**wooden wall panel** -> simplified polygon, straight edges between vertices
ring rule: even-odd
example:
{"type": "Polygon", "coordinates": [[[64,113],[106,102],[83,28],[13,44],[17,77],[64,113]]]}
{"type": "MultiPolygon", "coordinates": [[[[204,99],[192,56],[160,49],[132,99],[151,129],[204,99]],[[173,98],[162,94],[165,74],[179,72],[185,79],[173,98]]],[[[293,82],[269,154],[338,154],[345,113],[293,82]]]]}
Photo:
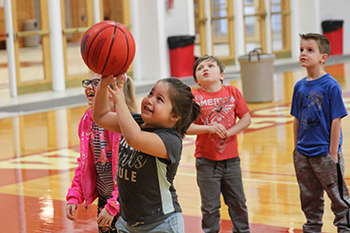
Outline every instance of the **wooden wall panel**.
{"type": "Polygon", "coordinates": [[[34,1],[32,0],[31,1],[25,0],[17,0],[17,13],[18,29],[21,31],[25,30],[24,29],[24,21],[28,20],[29,19],[35,19],[34,1]]]}
{"type": "MultiPolygon", "coordinates": [[[[5,25],[5,21],[4,8],[0,8],[0,41],[5,41],[6,39],[6,35],[5,37],[6,32],[5,25]]],[[[1,46],[0,48],[1,50],[1,46]]]]}
{"type": "Polygon", "coordinates": [[[123,0],[104,0],[103,4],[104,6],[104,19],[113,20],[118,22],[123,23],[123,4],[125,4],[123,0]]]}
{"type": "MultiPolygon", "coordinates": [[[[28,20],[29,19],[35,19],[34,1],[33,0],[27,1],[29,0],[15,0],[17,1],[12,1],[12,4],[16,3],[16,7],[13,7],[13,9],[16,9],[15,16],[16,14],[17,20],[18,30],[23,32],[24,28],[24,21],[28,20]]],[[[4,8],[0,8],[0,41],[6,41],[6,37],[2,36],[5,35],[6,31],[5,24],[5,17],[4,8]]],[[[20,44],[22,47],[23,43],[23,38],[19,38],[20,44]]]]}
{"type": "MultiPolygon", "coordinates": [[[[71,0],[71,21],[72,25],[71,26],[72,28],[83,27],[87,27],[87,11],[85,1],[77,0],[71,0]]],[[[82,34],[80,33],[73,33],[73,37],[71,41],[69,42],[79,42],[81,39],[82,34]]]]}

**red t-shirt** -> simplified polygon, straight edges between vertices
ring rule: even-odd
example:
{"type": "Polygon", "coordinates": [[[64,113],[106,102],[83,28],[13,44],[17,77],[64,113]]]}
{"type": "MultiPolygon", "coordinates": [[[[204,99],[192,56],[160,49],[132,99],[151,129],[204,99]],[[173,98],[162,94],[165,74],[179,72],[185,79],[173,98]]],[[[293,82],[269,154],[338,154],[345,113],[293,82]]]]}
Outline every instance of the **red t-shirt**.
{"type": "MultiPolygon", "coordinates": [[[[195,100],[201,107],[201,114],[194,124],[205,125],[217,123],[221,123],[227,129],[231,128],[236,122],[236,117],[240,118],[250,111],[249,110],[241,93],[238,89],[232,86],[223,86],[218,92],[208,92],[201,89],[194,90],[193,93],[195,100]]],[[[216,161],[224,160],[236,157],[239,155],[238,150],[237,135],[224,139],[220,139],[208,133],[205,134],[197,135],[195,153],[195,157],[202,157],[216,161]]]]}

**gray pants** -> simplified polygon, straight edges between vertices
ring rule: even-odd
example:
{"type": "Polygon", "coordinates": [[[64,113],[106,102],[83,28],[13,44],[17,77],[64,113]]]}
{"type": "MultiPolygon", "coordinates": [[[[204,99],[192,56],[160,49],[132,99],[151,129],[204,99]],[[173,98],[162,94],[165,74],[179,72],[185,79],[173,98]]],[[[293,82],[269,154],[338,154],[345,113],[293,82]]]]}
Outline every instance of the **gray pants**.
{"type": "Polygon", "coordinates": [[[200,190],[202,206],[201,205],[202,217],[202,227],[205,233],[216,233],[220,231],[220,227],[219,223],[220,219],[220,211],[221,203],[220,196],[222,192],[225,203],[228,207],[230,217],[234,227],[231,232],[250,233],[249,227],[248,214],[242,180],[240,164],[240,157],[235,158],[222,161],[214,161],[203,158],[196,158],[197,178],[197,182],[200,190]]]}
{"type": "Polygon", "coordinates": [[[295,170],[300,190],[301,207],[306,217],[307,221],[303,226],[303,232],[317,233],[321,231],[323,225],[322,218],[324,211],[324,192],[325,190],[331,201],[331,208],[335,216],[334,225],[338,228],[338,232],[350,232],[350,227],[349,210],[350,204],[348,189],[344,179],[344,160],[341,152],[338,153],[338,164],[333,160],[329,154],[326,156],[314,158],[310,158],[302,155],[295,149],[293,153],[295,170]]]}

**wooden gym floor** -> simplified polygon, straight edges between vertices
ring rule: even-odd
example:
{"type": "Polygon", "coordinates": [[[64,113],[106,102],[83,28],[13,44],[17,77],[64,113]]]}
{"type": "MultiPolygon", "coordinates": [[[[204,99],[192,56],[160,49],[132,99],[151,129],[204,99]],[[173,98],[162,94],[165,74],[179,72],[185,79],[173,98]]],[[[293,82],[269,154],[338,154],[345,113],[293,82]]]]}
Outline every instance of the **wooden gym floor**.
{"type": "MultiPolygon", "coordinates": [[[[0,118],[0,212],[1,232],[97,232],[96,220],[96,202],[86,210],[80,205],[74,222],[65,218],[65,197],[77,165],[76,160],[79,155],[79,141],[77,133],[78,124],[88,105],[62,107],[54,110],[20,114],[0,118]]],[[[292,159],[293,141],[292,123],[293,119],[289,113],[293,87],[296,82],[305,75],[305,69],[300,68],[285,72],[276,72],[274,78],[274,94],[275,98],[272,102],[258,103],[248,103],[253,123],[244,133],[239,134],[239,149],[251,229],[251,233],[261,233],[300,232],[305,219],[300,207],[298,186],[296,180],[292,159]]],[[[193,153],[195,137],[185,137],[184,142],[184,150],[175,183],[184,215],[186,232],[191,233],[201,232],[200,222],[201,218],[199,192],[197,188],[193,153]]],[[[345,62],[326,66],[326,70],[334,76],[342,87],[344,101],[350,113],[350,62],[345,62]]],[[[342,122],[344,140],[343,151],[346,166],[345,177],[350,185],[350,117],[345,117],[342,122]]],[[[337,232],[332,224],[333,218],[328,197],[326,197],[323,232],[337,232]]],[[[221,210],[221,232],[230,232],[231,225],[225,204],[223,202],[221,210]]],[[[242,90],[241,79],[233,79],[226,82],[242,90]]],[[[138,95],[138,101],[144,96],[138,95]]],[[[83,95],[83,87],[79,89],[83,95]]]]}

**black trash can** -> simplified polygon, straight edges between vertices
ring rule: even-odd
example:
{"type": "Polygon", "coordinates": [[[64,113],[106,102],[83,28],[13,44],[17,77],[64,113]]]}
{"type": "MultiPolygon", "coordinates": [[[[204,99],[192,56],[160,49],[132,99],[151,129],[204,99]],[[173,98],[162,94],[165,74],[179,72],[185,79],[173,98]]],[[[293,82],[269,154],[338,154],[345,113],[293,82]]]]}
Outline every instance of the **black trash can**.
{"type": "Polygon", "coordinates": [[[169,48],[170,65],[171,77],[185,77],[192,76],[192,72],[193,66],[195,60],[194,53],[194,46],[195,36],[187,36],[174,36],[168,37],[168,40],[167,40],[169,48]]]}
{"type": "Polygon", "coordinates": [[[331,46],[331,50],[330,55],[339,55],[343,53],[343,25],[344,21],[342,20],[326,20],[322,22],[322,26],[323,34],[330,42],[331,46]]]}

